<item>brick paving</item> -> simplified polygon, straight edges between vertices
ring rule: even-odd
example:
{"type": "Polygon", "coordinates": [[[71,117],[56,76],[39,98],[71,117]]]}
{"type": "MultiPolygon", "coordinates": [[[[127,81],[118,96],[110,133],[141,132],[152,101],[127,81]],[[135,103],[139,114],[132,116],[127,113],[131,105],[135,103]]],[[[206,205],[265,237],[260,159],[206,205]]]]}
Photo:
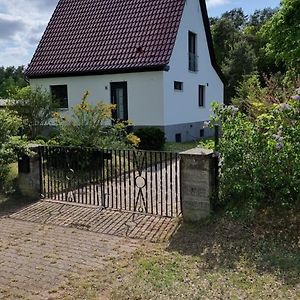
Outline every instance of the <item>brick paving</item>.
{"type": "Polygon", "coordinates": [[[40,201],[8,216],[0,218],[0,299],[53,299],[53,295],[70,275],[105,268],[105,264],[112,259],[121,257],[133,251],[142,243],[142,239],[149,241],[161,241],[170,237],[177,225],[176,220],[128,213],[104,210],[104,211],[90,207],[63,204],[50,201],[40,201]]]}
{"type": "Polygon", "coordinates": [[[81,229],[93,232],[124,237],[143,239],[152,242],[162,242],[168,240],[176,229],[178,224],[177,219],[168,218],[129,212],[118,211],[114,210],[102,210],[94,206],[90,206],[45,200],[46,201],[40,201],[25,208],[9,216],[12,218],[27,221],[74,228],[81,229]]]}
{"type": "Polygon", "coordinates": [[[136,249],[140,243],[140,241],[80,230],[80,229],[40,224],[8,218],[0,218],[0,299],[51,299],[51,293],[57,289],[71,274],[103,268],[108,261],[113,258],[117,258],[136,249]]]}

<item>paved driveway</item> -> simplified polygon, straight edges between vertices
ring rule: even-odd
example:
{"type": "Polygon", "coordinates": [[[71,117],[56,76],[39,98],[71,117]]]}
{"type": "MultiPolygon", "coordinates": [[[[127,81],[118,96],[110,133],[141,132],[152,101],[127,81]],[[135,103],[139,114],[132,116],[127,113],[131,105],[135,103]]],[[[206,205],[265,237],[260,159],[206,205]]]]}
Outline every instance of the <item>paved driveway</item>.
{"type": "Polygon", "coordinates": [[[154,216],[107,210],[101,210],[91,207],[86,207],[48,201],[39,201],[0,218],[0,299],[59,299],[56,293],[71,275],[84,274],[94,270],[98,270],[105,267],[110,260],[120,258],[132,252],[143,243],[163,241],[168,240],[178,225],[176,219],[160,218],[154,216]]]}
{"type": "Polygon", "coordinates": [[[110,259],[120,257],[135,250],[141,242],[141,240],[136,240],[82,230],[81,229],[36,223],[4,217],[0,218],[0,299],[51,299],[55,298],[53,294],[71,274],[94,270],[104,268],[107,263],[110,259]]]}

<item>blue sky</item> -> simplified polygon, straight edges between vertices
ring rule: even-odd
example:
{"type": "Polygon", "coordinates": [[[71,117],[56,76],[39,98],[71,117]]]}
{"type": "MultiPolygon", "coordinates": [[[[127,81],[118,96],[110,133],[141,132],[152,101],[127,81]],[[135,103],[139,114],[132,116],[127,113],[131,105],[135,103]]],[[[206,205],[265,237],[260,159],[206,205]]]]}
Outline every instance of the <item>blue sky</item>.
{"type": "MultiPolygon", "coordinates": [[[[30,61],[45,28],[54,10],[58,0],[0,0],[0,66],[21,65],[27,65],[30,61]]],[[[251,14],[257,9],[262,9],[266,7],[278,7],[281,0],[206,0],[209,16],[214,17],[219,16],[226,11],[236,8],[243,8],[246,14],[251,14]]]]}
{"type": "Polygon", "coordinates": [[[268,7],[274,8],[279,6],[280,2],[280,0],[207,0],[208,12],[211,17],[219,16],[226,11],[236,8],[243,8],[244,12],[247,14],[251,14],[257,9],[262,9],[268,7]]]}

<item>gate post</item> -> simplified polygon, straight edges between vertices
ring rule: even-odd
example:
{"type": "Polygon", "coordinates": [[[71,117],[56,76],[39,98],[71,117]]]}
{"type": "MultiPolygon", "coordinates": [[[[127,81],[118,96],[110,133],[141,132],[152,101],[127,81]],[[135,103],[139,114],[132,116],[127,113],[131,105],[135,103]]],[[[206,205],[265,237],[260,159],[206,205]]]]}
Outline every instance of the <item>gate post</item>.
{"type": "Polygon", "coordinates": [[[216,165],[215,161],[214,152],[209,150],[199,148],[195,148],[190,150],[180,153],[180,184],[182,207],[183,220],[186,222],[196,222],[208,216],[209,216],[211,208],[211,198],[215,190],[216,185],[215,170],[216,165]]]}
{"type": "Polygon", "coordinates": [[[31,156],[24,155],[21,157],[19,157],[18,164],[18,187],[21,194],[26,197],[30,200],[38,200],[41,196],[41,160],[39,148],[39,145],[30,145],[30,149],[34,154],[31,156]]]}

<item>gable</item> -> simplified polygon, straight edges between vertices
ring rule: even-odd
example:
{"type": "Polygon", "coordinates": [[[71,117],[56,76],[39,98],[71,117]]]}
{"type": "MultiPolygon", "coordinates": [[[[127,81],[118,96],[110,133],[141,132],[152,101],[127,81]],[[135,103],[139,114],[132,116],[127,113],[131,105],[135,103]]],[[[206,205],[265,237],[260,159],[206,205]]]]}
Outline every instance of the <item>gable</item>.
{"type": "Polygon", "coordinates": [[[87,74],[118,73],[123,72],[149,70],[163,70],[169,62],[175,42],[177,33],[186,0],[72,0],[60,0],[32,59],[26,71],[26,75],[30,78],[87,74]]]}

